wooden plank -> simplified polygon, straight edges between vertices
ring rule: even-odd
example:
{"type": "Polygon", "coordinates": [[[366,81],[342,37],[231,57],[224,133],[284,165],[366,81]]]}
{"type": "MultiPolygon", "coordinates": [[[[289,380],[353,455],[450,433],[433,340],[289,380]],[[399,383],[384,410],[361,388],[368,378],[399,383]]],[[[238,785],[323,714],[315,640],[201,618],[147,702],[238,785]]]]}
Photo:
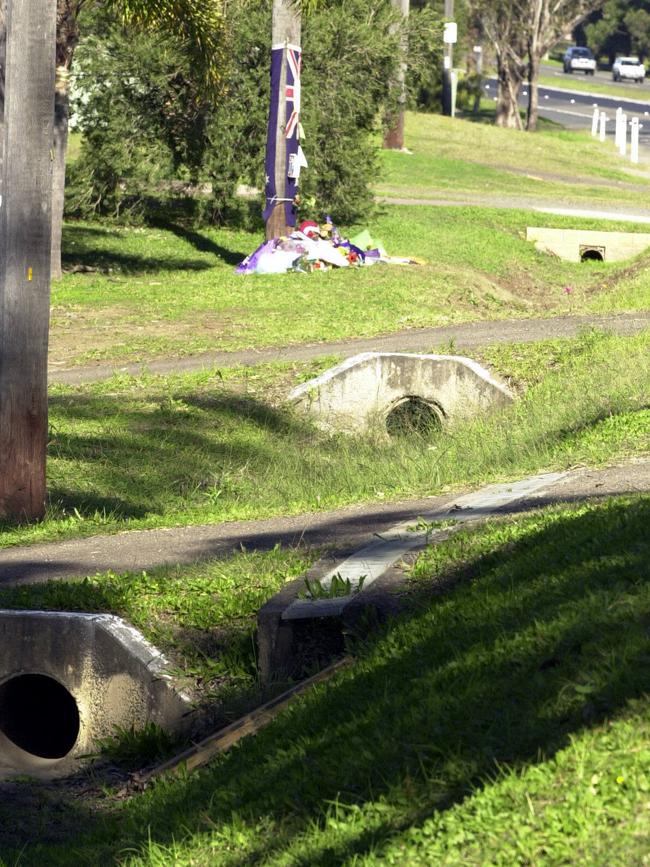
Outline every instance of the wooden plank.
{"type": "Polygon", "coordinates": [[[2,181],[2,201],[0,209],[0,517],[11,520],[35,519],[43,516],[45,505],[45,454],[47,431],[47,355],[49,326],[52,159],[54,100],[56,4],[51,0],[6,0],[6,51],[2,181]]]}
{"type": "Polygon", "coordinates": [[[349,666],[353,661],[351,657],[344,657],[313,676],[303,681],[226,727],[212,734],[184,751],[145,773],[137,774],[132,778],[133,784],[136,788],[143,788],[152,780],[167,773],[190,772],[206,764],[218,754],[227,750],[241,739],[259,731],[267,725],[298,696],[313,686],[328,679],[344,668],[349,666]]]}

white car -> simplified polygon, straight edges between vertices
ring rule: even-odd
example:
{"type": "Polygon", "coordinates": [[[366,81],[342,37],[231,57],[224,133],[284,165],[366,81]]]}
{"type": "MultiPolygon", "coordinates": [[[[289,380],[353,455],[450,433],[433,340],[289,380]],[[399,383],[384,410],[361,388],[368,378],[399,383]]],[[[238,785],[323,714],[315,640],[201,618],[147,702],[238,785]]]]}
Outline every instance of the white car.
{"type": "Polygon", "coordinates": [[[645,77],[646,71],[644,66],[637,57],[621,57],[616,59],[612,67],[612,76],[614,81],[620,81],[624,79],[636,81],[639,83],[643,83],[645,77]]]}
{"type": "Polygon", "coordinates": [[[565,73],[571,73],[575,71],[583,72],[587,75],[594,75],[596,68],[596,61],[590,49],[585,47],[571,46],[566,50],[563,60],[563,68],[565,73]]]}

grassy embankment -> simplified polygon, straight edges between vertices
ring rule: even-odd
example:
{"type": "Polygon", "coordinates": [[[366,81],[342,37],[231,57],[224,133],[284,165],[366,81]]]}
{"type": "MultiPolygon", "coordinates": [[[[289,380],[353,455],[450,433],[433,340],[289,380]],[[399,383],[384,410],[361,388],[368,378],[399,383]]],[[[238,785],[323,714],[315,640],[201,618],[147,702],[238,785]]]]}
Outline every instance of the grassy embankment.
{"type": "Polygon", "coordinates": [[[41,794],[37,814],[26,782],[0,810],[4,863],[66,865],[123,862],[152,865],[329,864],[573,864],[618,867],[645,864],[650,843],[648,689],[649,546],[650,498],[636,495],[599,504],[548,509],[533,516],[493,522],[478,530],[466,530],[421,556],[411,575],[412,614],[390,625],[384,633],[354,648],[358,658],[353,668],[292,704],[270,727],[191,777],[160,782],[142,794],[118,800],[105,788],[92,803],[41,794]]]}
{"type": "Polygon", "coordinates": [[[125,528],[167,526],[316,511],[356,502],[431,494],[451,486],[478,484],[489,479],[509,478],[542,468],[605,462],[648,451],[648,394],[650,390],[650,339],[647,334],[628,339],[587,334],[579,340],[496,348],[477,354],[498,374],[529,387],[507,412],[477,421],[438,440],[366,438],[331,437],[321,432],[281,402],[289,387],[327,365],[328,361],[167,377],[118,378],[81,388],[52,388],[50,405],[49,482],[50,504],[46,520],[38,525],[1,530],[0,546],[125,528]]]}
{"type": "Polygon", "coordinates": [[[583,133],[557,129],[545,129],[533,135],[513,135],[512,131],[486,124],[411,113],[407,115],[406,141],[413,154],[387,152],[382,156],[386,171],[377,187],[379,194],[420,199],[430,197],[452,199],[460,194],[491,194],[502,198],[521,197],[531,202],[554,202],[559,206],[590,207],[601,208],[614,205],[640,206],[650,183],[650,177],[631,175],[626,171],[628,164],[615,153],[609,144],[594,140],[587,130],[583,133]]]}
{"type": "MultiPolygon", "coordinates": [[[[88,273],[69,273],[53,289],[51,360],[55,367],[104,361],[120,363],[163,356],[180,356],[212,349],[226,350],[374,335],[411,327],[583,311],[602,298],[611,309],[648,305],[649,282],[643,278],[634,295],[624,294],[630,278],[629,264],[576,265],[539,253],[524,240],[527,225],[643,230],[644,226],[597,222],[480,207],[443,208],[387,207],[369,225],[391,253],[424,257],[428,266],[280,277],[238,278],[233,266],[260,243],[260,234],[224,230],[126,229],[84,224],[67,225],[64,240],[66,266],[96,268],[88,273]],[[570,298],[563,292],[567,284],[575,289],[570,298]]],[[[436,198],[483,194],[562,204],[635,205],[650,197],[650,182],[624,174],[613,154],[585,136],[558,131],[523,137],[485,125],[436,117],[410,115],[406,135],[414,155],[387,153],[382,156],[386,177],[377,190],[401,197],[436,198]]]]}

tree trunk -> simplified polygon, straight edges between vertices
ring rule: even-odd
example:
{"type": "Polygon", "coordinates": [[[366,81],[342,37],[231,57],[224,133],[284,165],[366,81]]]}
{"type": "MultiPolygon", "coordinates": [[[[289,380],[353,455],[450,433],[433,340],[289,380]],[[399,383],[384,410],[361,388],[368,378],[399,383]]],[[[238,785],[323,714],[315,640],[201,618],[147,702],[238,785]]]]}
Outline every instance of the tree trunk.
{"type": "Polygon", "coordinates": [[[69,104],[67,82],[67,70],[58,67],[57,72],[57,85],[55,99],[52,192],[51,275],[52,279],[59,279],[62,275],[62,267],[61,250],[66,172],[66,160],[68,141],[68,128],[69,104]],[[60,80],[63,74],[64,80],[60,80]]]}
{"type": "Polygon", "coordinates": [[[519,64],[500,54],[497,58],[497,77],[498,83],[496,117],[496,125],[501,127],[523,129],[518,106],[518,98],[522,80],[522,72],[519,64]]]}
{"type": "MultiPolygon", "coordinates": [[[[386,149],[400,150],[404,148],[404,131],[406,96],[406,80],[407,64],[403,58],[399,64],[394,84],[398,94],[398,106],[396,112],[389,119],[388,128],[382,146],[386,149]]],[[[402,17],[401,28],[402,26],[402,35],[400,41],[400,51],[404,59],[407,55],[408,47],[406,36],[403,27],[408,17],[410,8],[410,0],[392,0],[392,4],[402,17]]]]}
{"type": "Polygon", "coordinates": [[[79,37],[77,17],[82,5],[78,0],[56,0],[57,16],[56,55],[56,82],[53,151],[52,231],[51,248],[51,276],[56,279],[62,277],[61,248],[66,174],[66,162],[69,128],[69,79],[74,53],[79,37]]]}
{"type": "Polygon", "coordinates": [[[45,509],[45,458],[47,431],[47,358],[49,315],[52,168],[51,153],[53,132],[56,16],[53,0],[6,0],[6,48],[2,183],[2,203],[0,209],[0,518],[16,521],[41,518],[45,509]]]}
{"type": "Polygon", "coordinates": [[[273,0],[272,25],[272,48],[276,50],[283,45],[282,64],[280,73],[279,92],[271,95],[269,130],[267,142],[267,174],[274,173],[275,185],[275,197],[278,201],[268,204],[271,208],[266,220],[266,238],[270,239],[288,234],[290,230],[287,222],[285,204],[282,200],[287,198],[287,141],[285,135],[287,104],[286,96],[287,54],[287,45],[299,46],[301,39],[301,18],[299,5],[289,0],[273,0]],[[275,152],[273,167],[270,172],[269,156],[274,146],[275,152]]]}
{"type": "Polygon", "coordinates": [[[531,50],[529,61],[529,90],[526,128],[528,132],[537,130],[539,99],[539,74],[540,64],[539,57],[531,50]]]}

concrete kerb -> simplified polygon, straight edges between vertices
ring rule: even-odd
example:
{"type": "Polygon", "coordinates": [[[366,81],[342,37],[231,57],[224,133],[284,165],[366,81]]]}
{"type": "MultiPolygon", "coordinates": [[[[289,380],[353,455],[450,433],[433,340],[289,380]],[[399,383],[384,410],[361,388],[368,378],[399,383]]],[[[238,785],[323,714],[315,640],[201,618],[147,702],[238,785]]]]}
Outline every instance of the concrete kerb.
{"type": "Polygon", "coordinates": [[[358,621],[363,611],[371,607],[381,619],[400,607],[394,593],[405,574],[394,566],[430,544],[440,542],[469,522],[481,521],[518,500],[524,500],[554,485],[565,477],[566,473],[546,473],[509,484],[490,485],[476,492],[452,500],[440,508],[421,516],[421,522],[403,522],[382,533],[361,548],[345,557],[330,555],[320,561],[302,577],[290,583],[260,609],[258,616],[259,671],[263,684],[294,674],[296,663],[296,630],[299,624],[309,621],[317,630],[318,624],[330,619],[338,619],[343,625],[358,621]],[[350,582],[351,595],[332,598],[299,598],[307,586],[305,580],[319,583],[326,591],[335,575],[350,582]],[[435,523],[450,519],[456,521],[452,527],[436,528],[435,523]],[[361,591],[355,591],[362,584],[361,591]]]}

